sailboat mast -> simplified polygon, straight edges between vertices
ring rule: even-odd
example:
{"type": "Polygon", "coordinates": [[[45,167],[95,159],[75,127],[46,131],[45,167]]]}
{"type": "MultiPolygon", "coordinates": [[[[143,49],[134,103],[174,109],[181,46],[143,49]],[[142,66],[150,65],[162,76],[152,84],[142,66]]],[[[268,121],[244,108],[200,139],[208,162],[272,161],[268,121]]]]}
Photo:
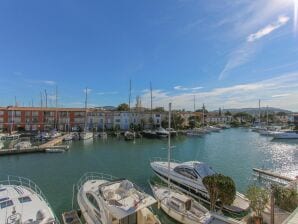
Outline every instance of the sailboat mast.
{"type": "Polygon", "coordinates": [[[267,127],[269,122],[268,111],[268,106],[267,104],[266,111],[266,119],[267,127]]]}
{"type": "Polygon", "coordinates": [[[202,107],[203,111],[203,119],[202,124],[203,122],[203,126],[204,128],[205,116],[205,107],[203,103],[203,109],[202,107]]]}
{"type": "Polygon", "coordinates": [[[261,125],[261,101],[259,98],[259,125],[261,125]]]}
{"type": "Polygon", "coordinates": [[[150,81],[150,93],[151,103],[150,107],[151,105],[150,109],[151,113],[151,118],[153,122],[153,112],[152,111],[153,107],[153,103],[152,90],[152,85],[150,81]]]}
{"type": "Polygon", "coordinates": [[[194,97],[193,101],[194,99],[194,106],[193,104],[194,108],[194,112],[196,112],[196,96],[194,94],[193,98],[194,97]]]}
{"type": "Polygon", "coordinates": [[[131,81],[130,79],[129,86],[129,110],[130,112],[131,104],[131,81]]]}
{"type": "Polygon", "coordinates": [[[87,120],[87,99],[88,93],[88,89],[86,86],[85,93],[85,119],[84,124],[85,122],[84,127],[84,128],[86,132],[87,120]]]}
{"type": "Polygon", "coordinates": [[[171,124],[171,108],[172,104],[170,102],[169,105],[169,109],[168,124],[169,131],[168,138],[168,187],[170,187],[170,167],[171,151],[171,136],[170,132],[171,124]]]}
{"type": "Polygon", "coordinates": [[[56,85],[55,96],[55,128],[57,131],[58,121],[58,114],[57,110],[58,104],[58,90],[56,85]]]}

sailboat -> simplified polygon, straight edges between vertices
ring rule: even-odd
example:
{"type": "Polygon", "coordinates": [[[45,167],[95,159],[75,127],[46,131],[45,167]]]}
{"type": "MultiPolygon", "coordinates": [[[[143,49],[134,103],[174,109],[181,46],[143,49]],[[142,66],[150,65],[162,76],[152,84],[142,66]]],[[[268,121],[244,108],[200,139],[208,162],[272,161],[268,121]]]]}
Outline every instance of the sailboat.
{"type": "Polygon", "coordinates": [[[102,128],[102,132],[101,132],[97,135],[103,139],[106,139],[107,137],[107,133],[105,131],[105,113],[103,113],[103,121],[102,128]]]}
{"type": "MultiPolygon", "coordinates": [[[[164,212],[172,218],[181,223],[186,224],[204,224],[209,223],[212,217],[208,210],[196,201],[190,197],[182,193],[171,188],[170,173],[170,163],[171,137],[172,136],[168,135],[168,185],[166,186],[154,185],[150,185],[154,195],[158,201],[159,205],[164,212]]],[[[171,127],[171,102],[169,105],[169,130],[171,127]]]]}
{"type": "MultiPolygon", "coordinates": [[[[128,130],[124,133],[124,138],[126,141],[135,140],[136,134],[134,131],[134,128],[133,126],[132,131],[128,130]]],[[[129,123],[131,126],[131,118],[132,116],[130,103],[131,101],[131,81],[130,79],[129,88],[129,123]]],[[[134,126],[134,124],[132,125],[134,126]]]]}
{"type": "Polygon", "coordinates": [[[86,94],[85,101],[85,112],[84,131],[80,133],[80,139],[85,140],[87,140],[93,138],[93,132],[88,131],[87,124],[87,100],[88,90],[86,87],[85,94],[86,94]]]}

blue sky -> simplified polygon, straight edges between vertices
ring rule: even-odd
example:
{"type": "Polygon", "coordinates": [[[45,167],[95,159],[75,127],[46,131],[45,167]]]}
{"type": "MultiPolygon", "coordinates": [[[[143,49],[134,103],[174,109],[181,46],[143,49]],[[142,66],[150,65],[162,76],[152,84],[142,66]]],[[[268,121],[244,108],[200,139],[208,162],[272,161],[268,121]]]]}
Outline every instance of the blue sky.
{"type": "Polygon", "coordinates": [[[226,108],[257,107],[259,97],[264,105],[273,106],[298,111],[298,47],[297,14],[298,0],[260,0],[256,1],[246,0],[149,0],[127,0],[123,1],[101,0],[80,1],[76,0],[1,0],[0,5],[0,106],[12,105],[16,96],[19,105],[29,105],[33,101],[35,106],[40,104],[40,93],[46,89],[50,99],[49,105],[53,105],[55,88],[58,85],[59,105],[65,107],[82,107],[84,102],[84,88],[89,87],[89,106],[115,105],[128,101],[129,80],[132,79],[132,97],[141,96],[143,105],[148,107],[150,95],[148,91],[150,80],[153,86],[154,106],[166,106],[170,100],[175,108],[193,109],[193,95],[199,108],[204,102],[208,109],[226,108]]]}

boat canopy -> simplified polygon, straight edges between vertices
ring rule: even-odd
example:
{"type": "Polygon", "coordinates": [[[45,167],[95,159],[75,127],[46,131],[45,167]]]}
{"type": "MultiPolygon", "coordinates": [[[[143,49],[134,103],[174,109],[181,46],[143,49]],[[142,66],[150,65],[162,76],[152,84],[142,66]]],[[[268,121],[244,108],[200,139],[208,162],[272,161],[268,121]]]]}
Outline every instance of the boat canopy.
{"type": "Polygon", "coordinates": [[[199,162],[195,163],[194,164],[194,168],[197,173],[198,173],[201,178],[203,178],[207,176],[211,176],[211,175],[215,174],[215,171],[207,164],[199,162]]]}

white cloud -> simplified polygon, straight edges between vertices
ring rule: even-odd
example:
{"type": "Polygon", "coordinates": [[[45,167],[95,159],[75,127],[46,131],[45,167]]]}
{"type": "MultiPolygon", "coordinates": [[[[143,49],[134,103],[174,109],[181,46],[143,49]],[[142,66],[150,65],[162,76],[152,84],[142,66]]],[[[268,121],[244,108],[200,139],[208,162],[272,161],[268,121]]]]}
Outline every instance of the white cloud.
{"type": "Polygon", "coordinates": [[[221,72],[218,79],[221,80],[227,76],[229,72],[238,67],[246,63],[251,60],[251,59],[255,54],[257,51],[257,47],[255,44],[251,43],[245,43],[238,48],[233,51],[232,52],[229,56],[228,61],[225,65],[224,69],[221,72]]]}
{"type": "MultiPolygon", "coordinates": [[[[209,109],[216,109],[219,107],[230,108],[253,107],[257,107],[258,98],[270,106],[283,108],[298,111],[298,72],[295,73],[291,73],[278,76],[274,78],[252,83],[240,84],[232,86],[217,88],[212,89],[208,91],[204,91],[195,93],[197,105],[201,105],[205,103],[209,109]]],[[[162,106],[166,107],[169,102],[173,102],[173,107],[176,109],[193,109],[193,93],[185,92],[178,94],[174,92],[170,92],[161,90],[153,90],[153,107],[162,106]]],[[[150,92],[146,92],[142,96],[143,105],[150,107],[150,92]]]]}
{"type": "Polygon", "coordinates": [[[99,92],[95,94],[102,95],[114,95],[119,93],[116,91],[111,91],[109,92],[99,92]]]}
{"type": "Polygon", "coordinates": [[[288,22],[290,18],[286,16],[279,16],[278,20],[274,23],[268,25],[261,29],[255,33],[251,34],[247,37],[247,41],[250,42],[256,41],[257,40],[267,35],[268,35],[275,30],[283,26],[288,22]]]}
{"type": "Polygon", "coordinates": [[[89,88],[85,88],[83,91],[85,94],[87,92],[88,94],[93,90],[89,88]]]}
{"type": "Polygon", "coordinates": [[[285,97],[290,95],[292,94],[287,93],[286,94],[282,94],[272,95],[272,98],[276,98],[285,97]]]}
{"type": "Polygon", "coordinates": [[[174,89],[177,90],[183,91],[194,90],[198,90],[204,88],[200,86],[194,87],[185,87],[178,85],[179,86],[175,86],[174,89]]]}
{"type": "Polygon", "coordinates": [[[41,82],[48,85],[54,85],[57,83],[55,81],[49,80],[42,80],[41,82]]]}

